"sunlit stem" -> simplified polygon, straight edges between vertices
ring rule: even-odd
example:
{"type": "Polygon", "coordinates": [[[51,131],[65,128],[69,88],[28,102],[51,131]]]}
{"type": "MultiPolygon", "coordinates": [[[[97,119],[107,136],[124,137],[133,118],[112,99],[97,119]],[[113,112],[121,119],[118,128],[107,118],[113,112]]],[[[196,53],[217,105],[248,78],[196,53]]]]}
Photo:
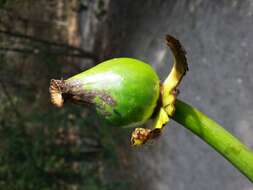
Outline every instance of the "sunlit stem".
{"type": "Polygon", "coordinates": [[[173,119],[179,123],[183,126],[191,131],[211,146],[236,167],[242,173],[251,181],[253,182],[253,152],[247,147],[243,144],[235,137],[221,126],[212,120],[195,108],[177,99],[176,104],[176,110],[173,119]]]}

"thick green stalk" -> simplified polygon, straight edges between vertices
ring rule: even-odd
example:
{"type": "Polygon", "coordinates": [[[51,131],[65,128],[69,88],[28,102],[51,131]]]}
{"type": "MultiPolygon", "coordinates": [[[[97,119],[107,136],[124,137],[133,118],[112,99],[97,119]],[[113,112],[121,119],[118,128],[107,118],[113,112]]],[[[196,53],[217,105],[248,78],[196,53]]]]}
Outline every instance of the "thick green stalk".
{"type": "Polygon", "coordinates": [[[176,111],[173,119],[191,131],[202,139],[211,146],[230,162],[240,171],[251,181],[253,182],[253,152],[236,138],[221,126],[196,109],[189,105],[177,99],[176,106],[176,111]]]}

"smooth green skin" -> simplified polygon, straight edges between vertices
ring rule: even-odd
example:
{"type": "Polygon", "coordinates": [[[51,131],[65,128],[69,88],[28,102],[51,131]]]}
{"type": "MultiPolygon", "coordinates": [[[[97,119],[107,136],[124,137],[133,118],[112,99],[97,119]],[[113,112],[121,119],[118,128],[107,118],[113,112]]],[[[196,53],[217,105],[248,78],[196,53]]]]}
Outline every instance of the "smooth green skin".
{"type": "Polygon", "coordinates": [[[97,96],[92,103],[95,105],[98,114],[109,123],[116,126],[134,126],[142,124],[150,118],[156,106],[159,95],[160,87],[160,82],[156,73],[150,65],[138,60],[130,58],[116,58],[103,62],[88,70],[69,78],[66,82],[74,84],[77,83],[81,84],[83,92],[91,91],[104,92],[111,96],[116,101],[115,105],[110,105],[97,96]]]}
{"type": "Polygon", "coordinates": [[[173,119],[191,131],[202,139],[216,150],[229,161],[239,170],[251,181],[253,182],[253,155],[252,151],[243,144],[240,141],[218,124],[196,109],[185,103],[181,101],[177,100],[176,105],[176,111],[173,119]]]}
{"type": "MultiPolygon", "coordinates": [[[[159,79],[154,70],[149,65],[137,60],[129,58],[117,58],[102,63],[96,66],[91,69],[70,78],[66,82],[73,85],[78,84],[76,89],[85,92],[104,92],[111,96],[116,102],[114,105],[104,102],[99,96],[93,99],[91,103],[95,106],[99,115],[111,124],[118,126],[135,125],[139,125],[147,121],[151,116],[156,106],[159,95],[160,87],[159,79]],[[104,116],[104,112],[110,113],[104,116]]],[[[216,150],[236,167],[240,171],[253,182],[253,152],[243,144],[236,138],[221,126],[196,109],[177,99],[176,104],[176,110],[173,119],[198,136],[216,150]]]]}

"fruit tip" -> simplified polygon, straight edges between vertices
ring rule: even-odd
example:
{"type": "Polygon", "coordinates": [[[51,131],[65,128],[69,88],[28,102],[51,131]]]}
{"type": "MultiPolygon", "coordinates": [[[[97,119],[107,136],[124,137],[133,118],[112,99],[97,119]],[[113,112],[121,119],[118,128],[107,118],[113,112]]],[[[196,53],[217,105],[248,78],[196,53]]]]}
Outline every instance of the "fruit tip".
{"type": "Polygon", "coordinates": [[[62,96],[62,89],[64,88],[62,88],[64,84],[64,81],[63,80],[59,80],[51,79],[50,84],[49,90],[51,98],[51,103],[57,107],[59,107],[59,108],[63,106],[64,100],[62,96]]]}

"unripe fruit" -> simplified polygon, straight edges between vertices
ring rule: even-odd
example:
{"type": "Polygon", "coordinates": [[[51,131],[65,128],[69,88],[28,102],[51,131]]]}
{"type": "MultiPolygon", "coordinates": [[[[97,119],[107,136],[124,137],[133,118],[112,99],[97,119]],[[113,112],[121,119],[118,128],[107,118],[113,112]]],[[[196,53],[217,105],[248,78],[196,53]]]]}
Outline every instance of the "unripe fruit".
{"type": "Polygon", "coordinates": [[[75,102],[88,104],[88,106],[94,106],[99,116],[105,120],[108,123],[112,125],[119,126],[140,125],[147,121],[153,113],[158,101],[160,90],[160,82],[156,73],[150,65],[138,60],[130,58],[116,58],[103,62],[88,70],[74,76],[66,80],[51,80],[50,90],[52,103],[60,108],[65,101],[69,100],[75,102]]]}
{"type": "Polygon", "coordinates": [[[51,102],[55,105],[59,107],[63,106],[64,102],[68,100],[79,103],[85,103],[95,108],[99,116],[111,125],[120,126],[137,126],[143,124],[152,116],[153,120],[152,129],[142,128],[137,128],[132,132],[131,143],[135,146],[146,143],[150,139],[154,139],[160,136],[163,128],[169,121],[169,117],[172,117],[175,111],[175,103],[178,92],[177,87],[188,69],[188,65],[185,55],[186,53],[178,40],[170,35],[166,35],[166,41],[173,54],[173,66],[171,71],[161,86],[157,75],[150,65],[138,60],[130,58],[117,58],[106,61],[86,71],[76,75],[66,80],[56,80],[52,79],[50,86],[51,102]]]}

